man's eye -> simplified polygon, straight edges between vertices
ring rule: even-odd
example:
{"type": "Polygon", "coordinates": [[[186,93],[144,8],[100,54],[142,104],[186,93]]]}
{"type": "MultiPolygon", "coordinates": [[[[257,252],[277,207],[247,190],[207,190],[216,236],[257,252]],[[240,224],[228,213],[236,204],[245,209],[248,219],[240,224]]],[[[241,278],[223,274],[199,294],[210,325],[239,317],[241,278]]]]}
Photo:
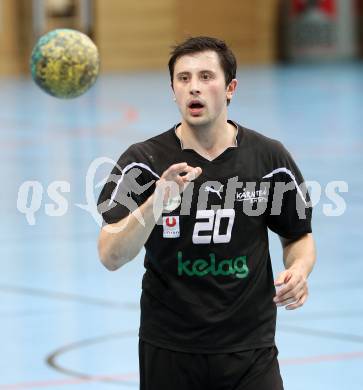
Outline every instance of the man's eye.
{"type": "Polygon", "coordinates": [[[181,75],[183,76],[179,76],[179,80],[182,81],[187,81],[188,80],[188,76],[186,75],[181,75]]]}
{"type": "Polygon", "coordinates": [[[210,79],[210,75],[207,73],[203,73],[202,75],[202,79],[205,80],[206,80],[210,79]]]}

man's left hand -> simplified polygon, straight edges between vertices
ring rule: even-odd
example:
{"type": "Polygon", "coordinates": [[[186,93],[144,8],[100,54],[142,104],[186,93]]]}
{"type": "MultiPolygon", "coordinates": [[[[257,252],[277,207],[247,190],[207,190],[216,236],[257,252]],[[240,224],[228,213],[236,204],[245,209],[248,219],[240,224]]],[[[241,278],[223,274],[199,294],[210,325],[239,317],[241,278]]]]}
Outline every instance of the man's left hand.
{"type": "Polygon", "coordinates": [[[303,273],[299,269],[291,268],[281,272],[275,281],[275,285],[277,288],[277,292],[274,301],[277,306],[285,306],[286,310],[293,310],[298,308],[302,306],[306,302],[308,295],[308,290],[307,279],[303,273]]]}

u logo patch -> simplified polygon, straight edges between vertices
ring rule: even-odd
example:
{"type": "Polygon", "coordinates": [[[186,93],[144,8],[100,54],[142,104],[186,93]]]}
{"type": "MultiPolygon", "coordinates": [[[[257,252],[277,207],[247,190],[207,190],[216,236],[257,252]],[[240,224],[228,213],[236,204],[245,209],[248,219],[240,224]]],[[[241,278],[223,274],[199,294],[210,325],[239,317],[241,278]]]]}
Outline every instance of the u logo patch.
{"type": "Polygon", "coordinates": [[[168,217],[163,217],[163,237],[166,238],[175,238],[180,237],[180,235],[179,216],[166,216],[168,217]]]}

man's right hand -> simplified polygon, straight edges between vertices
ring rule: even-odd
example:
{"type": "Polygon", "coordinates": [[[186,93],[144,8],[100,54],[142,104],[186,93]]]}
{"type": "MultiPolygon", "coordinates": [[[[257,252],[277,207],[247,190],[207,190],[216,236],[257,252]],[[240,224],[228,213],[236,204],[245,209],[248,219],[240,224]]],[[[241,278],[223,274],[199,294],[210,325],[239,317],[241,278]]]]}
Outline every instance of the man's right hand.
{"type": "Polygon", "coordinates": [[[165,170],[160,178],[156,183],[156,198],[159,200],[162,195],[163,197],[163,204],[164,206],[170,203],[170,201],[185,190],[191,181],[195,180],[202,173],[202,169],[199,167],[194,167],[190,166],[186,163],[180,163],[171,165],[167,170],[165,170]]]}

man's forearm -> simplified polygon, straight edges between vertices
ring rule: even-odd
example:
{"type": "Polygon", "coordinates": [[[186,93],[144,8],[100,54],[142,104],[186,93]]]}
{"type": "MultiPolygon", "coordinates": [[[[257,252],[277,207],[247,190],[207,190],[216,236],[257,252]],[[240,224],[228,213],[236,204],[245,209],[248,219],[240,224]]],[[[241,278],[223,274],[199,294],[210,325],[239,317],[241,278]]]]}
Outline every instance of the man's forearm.
{"type": "Polygon", "coordinates": [[[152,195],[138,208],[128,216],[115,224],[108,225],[101,229],[98,246],[99,256],[107,269],[112,270],[116,270],[136,256],[144,245],[151,233],[156,223],[159,219],[164,209],[170,209],[176,201],[180,202],[180,198],[179,194],[186,189],[190,182],[194,180],[203,172],[200,167],[193,168],[184,162],[174,164],[165,170],[159,180],[155,183],[156,187],[152,195]],[[186,174],[181,176],[182,172],[186,174]],[[142,223],[138,221],[141,219],[142,223]]]}
{"type": "Polygon", "coordinates": [[[311,272],[314,266],[316,259],[316,254],[315,245],[313,237],[311,233],[309,233],[295,241],[283,240],[283,257],[286,270],[287,269],[295,268],[299,268],[305,276],[307,278],[311,272]]]}
{"type": "Polygon", "coordinates": [[[105,226],[101,231],[98,244],[98,248],[100,259],[107,269],[111,270],[115,270],[133,259],[139,252],[144,245],[152,231],[158,219],[162,213],[160,207],[154,209],[154,195],[152,195],[136,210],[128,215],[129,216],[114,224],[105,226]],[[140,223],[137,216],[141,216],[143,220],[143,224],[140,223]]]}

